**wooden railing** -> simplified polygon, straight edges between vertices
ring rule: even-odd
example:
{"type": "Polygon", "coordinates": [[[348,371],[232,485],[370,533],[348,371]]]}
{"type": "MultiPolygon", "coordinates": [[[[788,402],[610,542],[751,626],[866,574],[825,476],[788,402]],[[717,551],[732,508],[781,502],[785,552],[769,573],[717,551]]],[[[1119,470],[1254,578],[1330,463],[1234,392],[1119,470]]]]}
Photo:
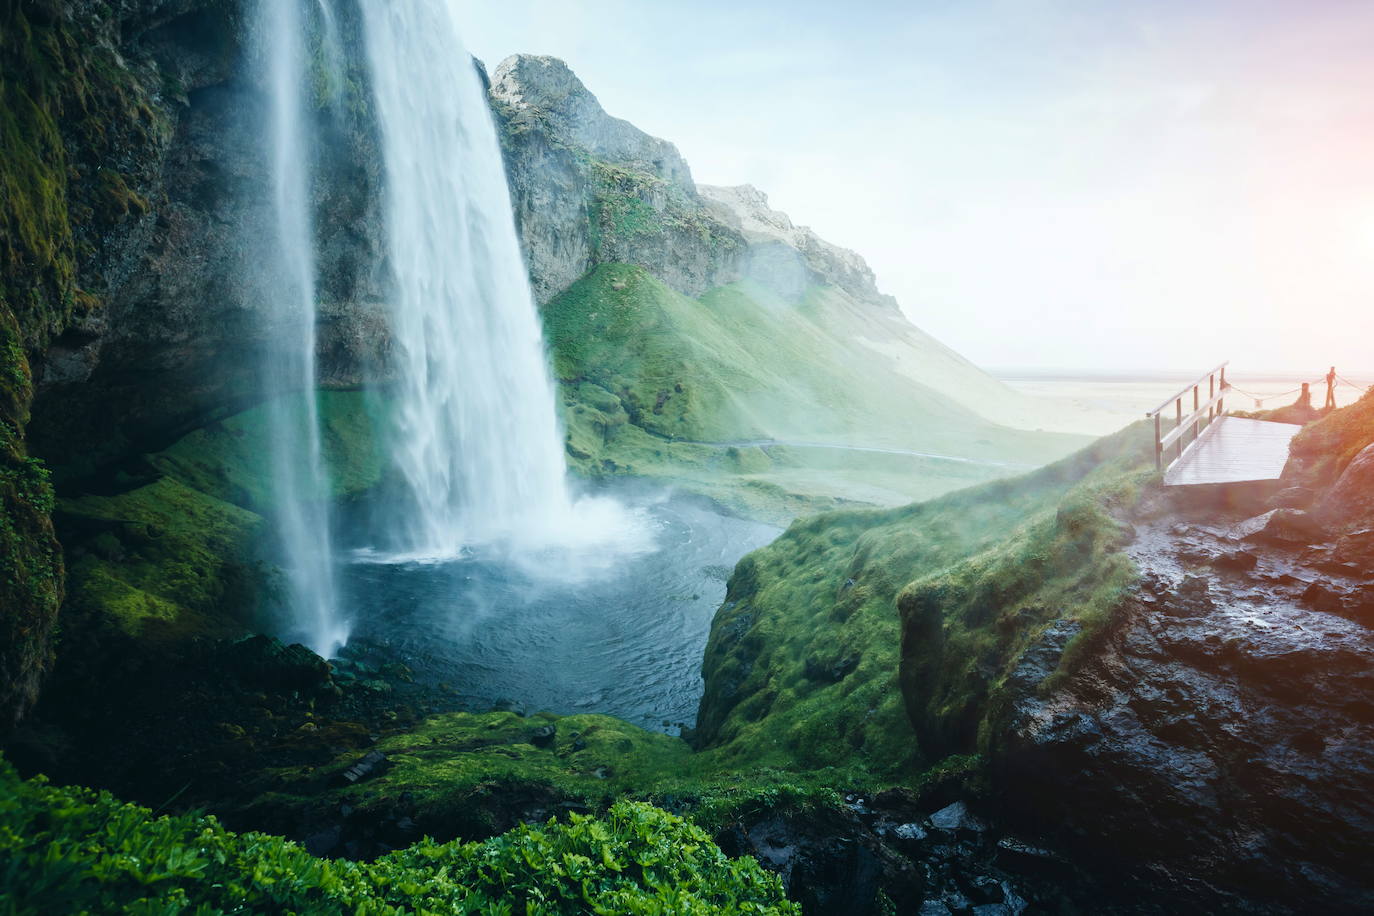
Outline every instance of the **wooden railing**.
{"type": "Polygon", "coordinates": [[[1156,467],[1162,471],[1179,459],[1188,445],[1196,442],[1206,428],[1224,414],[1224,398],[1230,386],[1226,380],[1226,367],[1230,362],[1224,362],[1165,400],[1158,408],[1145,414],[1154,419],[1156,467]],[[1172,404],[1174,411],[1174,426],[1166,433],[1163,429],[1163,416],[1172,404]],[[1192,412],[1185,417],[1183,412],[1184,404],[1191,391],[1192,412]],[[1166,456],[1171,448],[1175,449],[1174,458],[1166,462],[1166,456]],[[1202,399],[1201,391],[1205,385],[1208,391],[1206,401],[1202,399]],[[1192,435],[1185,444],[1184,440],[1190,431],[1192,435]]]}

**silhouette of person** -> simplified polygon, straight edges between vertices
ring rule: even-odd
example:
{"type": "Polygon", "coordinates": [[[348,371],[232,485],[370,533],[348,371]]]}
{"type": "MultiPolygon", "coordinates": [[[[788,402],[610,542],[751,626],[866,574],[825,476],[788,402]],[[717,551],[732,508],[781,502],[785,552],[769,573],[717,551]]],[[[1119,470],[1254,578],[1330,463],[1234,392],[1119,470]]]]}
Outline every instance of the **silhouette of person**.
{"type": "Polygon", "coordinates": [[[1337,374],[1334,366],[1332,366],[1325,378],[1327,385],[1327,391],[1324,409],[1334,409],[1336,405],[1334,390],[1337,374]]]}

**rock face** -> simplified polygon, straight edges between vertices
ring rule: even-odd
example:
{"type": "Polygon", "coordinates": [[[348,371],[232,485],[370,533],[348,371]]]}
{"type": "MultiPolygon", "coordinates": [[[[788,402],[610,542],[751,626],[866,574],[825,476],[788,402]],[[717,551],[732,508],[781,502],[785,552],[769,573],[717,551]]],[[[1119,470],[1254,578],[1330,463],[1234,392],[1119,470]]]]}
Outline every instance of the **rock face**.
{"type": "Polygon", "coordinates": [[[873,271],[858,254],[825,241],[809,228],[795,226],[786,214],[770,209],[765,193],[750,185],[734,187],[700,186],[698,190],[721,221],[741,231],[749,244],[741,266],[743,275],[773,290],[786,299],[797,299],[812,285],[829,285],[845,291],[858,300],[881,305],[896,311],[896,301],[878,291],[873,271]]]}
{"type": "Polygon", "coordinates": [[[1359,620],[1374,570],[1337,568],[1330,547],[1284,536],[1247,548],[1248,563],[1235,563],[1236,548],[1224,529],[1205,524],[1180,528],[1171,517],[1140,523],[1129,551],[1143,578],[1087,661],[1049,694],[1040,688],[1064,648],[1063,634],[1048,632],[1007,678],[1013,697],[991,740],[998,781],[1009,807],[1024,823],[1079,842],[1082,853],[1131,863],[1190,898],[1224,910],[1245,898],[1303,910],[1357,911],[1374,906],[1365,864],[1374,822],[1374,633],[1359,620]]]}
{"type": "Polygon", "coordinates": [[[737,232],[717,219],[699,197],[687,165],[673,144],[650,136],[622,120],[610,116],[562,60],[518,54],[501,62],[492,72],[489,93],[502,138],[513,204],[537,302],[545,303],[600,263],[638,263],[676,291],[693,296],[736,278],[738,258],[745,245],[737,232]]]}
{"type": "MultiPolygon", "coordinates": [[[[273,330],[263,318],[274,291],[259,280],[255,267],[273,236],[270,186],[262,135],[267,99],[248,66],[244,17],[217,3],[127,4],[130,19],[105,24],[118,29],[117,48],[160,129],[114,163],[95,163],[97,170],[129,163],[122,173],[139,207],[92,240],[92,257],[81,259],[82,287],[98,291],[100,307],[80,316],[49,349],[37,368],[38,392],[29,439],[63,478],[80,477],[129,454],[157,449],[190,430],[263,398],[261,355],[276,344],[273,330]]],[[[322,381],[337,385],[358,384],[361,363],[378,359],[385,344],[379,207],[379,162],[370,125],[350,115],[350,107],[321,100],[311,114],[322,137],[314,197],[321,302],[320,355],[322,381]]],[[[347,20],[345,33],[356,46],[355,24],[347,20]]]]}
{"type": "Polygon", "coordinates": [[[1339,528],[1365,528],[1374,527],[1374,443],[1358,453],[1325,496],[1321,505],[1321,514],[1339,528]]]}

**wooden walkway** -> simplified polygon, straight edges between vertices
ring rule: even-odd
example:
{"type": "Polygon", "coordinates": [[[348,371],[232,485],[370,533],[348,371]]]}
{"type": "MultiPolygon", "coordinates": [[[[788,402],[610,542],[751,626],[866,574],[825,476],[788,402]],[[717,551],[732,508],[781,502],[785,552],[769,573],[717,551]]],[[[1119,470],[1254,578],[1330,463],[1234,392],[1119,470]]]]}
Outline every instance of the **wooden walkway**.
{"type": "Polygon", "coordinates": [[[1280,479],[1288,459],[1290,441],[1302,427],[1298,425],[1223,416],[1207,426],[1200,436],[1184,449],[1181,456],[1168,468],[1163,481],[1165,486],[1181,486],[1248,482],[1280,479]]]}

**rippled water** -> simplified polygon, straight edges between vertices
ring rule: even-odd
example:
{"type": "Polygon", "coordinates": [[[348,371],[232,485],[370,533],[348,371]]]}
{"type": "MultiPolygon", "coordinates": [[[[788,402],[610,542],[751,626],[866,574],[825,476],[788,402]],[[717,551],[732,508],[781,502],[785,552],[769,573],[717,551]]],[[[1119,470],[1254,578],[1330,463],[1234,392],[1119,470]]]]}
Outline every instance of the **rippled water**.
{"type": "Polygon", "coordinates": [[[694,722],[702,689],[700,666],[712,616],[723,599],[727,577],[740,556],[776,538],[778,528],[722,515],[705,499],[617,490],[616,499],[632,508],[653,539],[653,548],[602,565],[573,556],[532,563],[479,554],[442,562],[388,561],[355,544],[355,560],[341,572],[341,586],[355,614],[354,636],[345,655],[364,658],[370,665],[399,660],[414,670],[418,682],[452,689],[438,691],[453,707],[481,710],[508,703],[527,711],[606,713],[646,727],[673,732],[694,722]]]}

